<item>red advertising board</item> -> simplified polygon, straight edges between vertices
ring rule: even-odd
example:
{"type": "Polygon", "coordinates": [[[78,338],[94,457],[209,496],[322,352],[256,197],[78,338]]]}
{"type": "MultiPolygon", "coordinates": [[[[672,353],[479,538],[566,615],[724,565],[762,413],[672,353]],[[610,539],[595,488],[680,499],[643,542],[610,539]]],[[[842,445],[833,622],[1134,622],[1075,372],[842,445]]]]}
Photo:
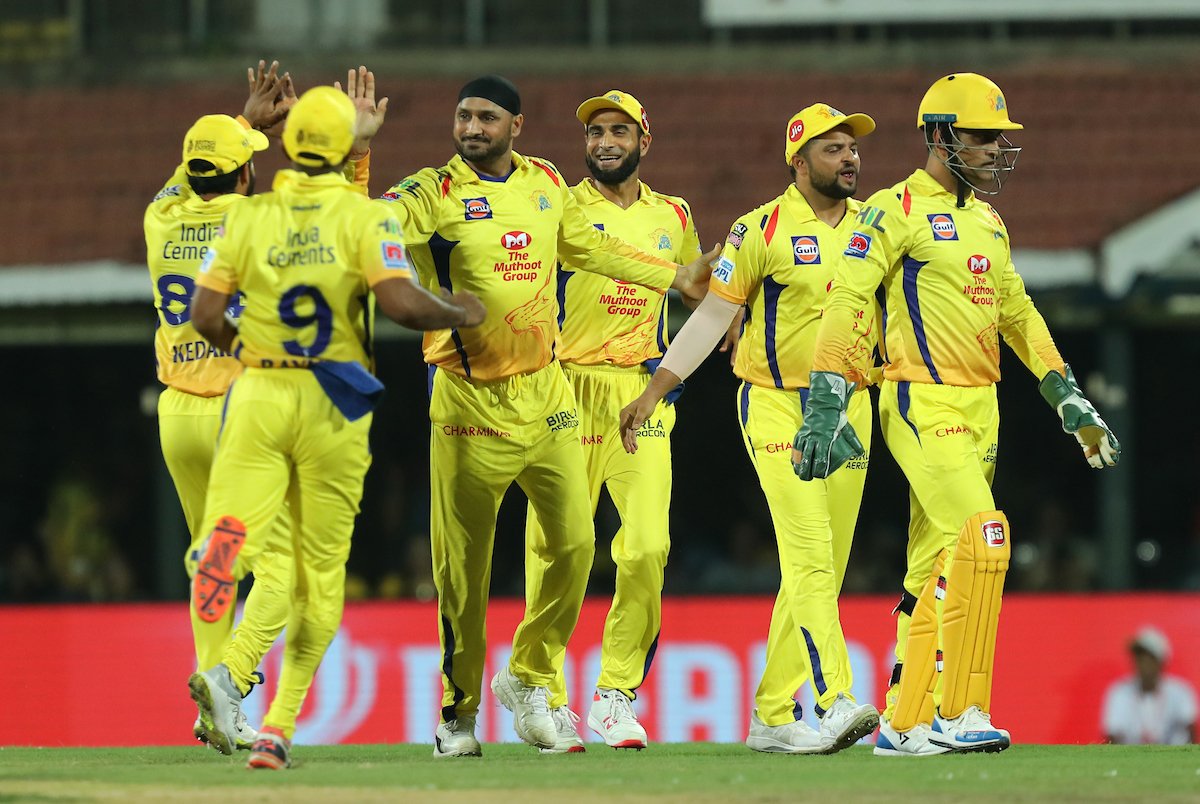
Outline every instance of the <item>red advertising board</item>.
{"type": "MultiPolygon", "coordinates": [[[[160,745],[188,743],[195,712],[184,684],[194,658],[184,604],[0,607],[0,745],[160,745]]],[[[1168,671],[1200,687],[1200,595],[1007,596],[1004,603],[992,706],[995,723],[1009,729],[1018,743],[1084,743],[1100,741],[1100,707],[1105,688],[1131,670],[1126,642],[1139,627],[1152,623],[1166,634],[1174,647],[1168,671]]],[[[348,604],[343,626],[323,664],[298,726],[297,743],[431,743],[440,704],[440,659],[434,605],[406,601],[348,604]]],[[[662,635],[654,664],[636,706],[653,742],[744,740],[761,666],[772,598],[729,598],[678,598],[665,600],[662,635]]],[[[891,666],[894,636],[890,597],[854,597],[841,603],[859,700],[879,705],[891,666]]],[[[598,666],[600,637],[608,601],[589,599],[568,655],[567,678],[573,709],[586,711],[598,666]]],[[[506,659],[521,610],[520,601],[495,600],[489,614],[489,675],[506,659]]],[[[508,713],[494,702],[486,686],[479,735],[485,741],[514,741],[508,713]]],[[[271,693],[270,682],[244,702],[251,722],[257,722],[271,693]]],[[[268,678],[277,676],[278,648],[264,662],[268,678]]],[[[811,694],[802,690],[800,700],[811,710],[811,694]]]]}

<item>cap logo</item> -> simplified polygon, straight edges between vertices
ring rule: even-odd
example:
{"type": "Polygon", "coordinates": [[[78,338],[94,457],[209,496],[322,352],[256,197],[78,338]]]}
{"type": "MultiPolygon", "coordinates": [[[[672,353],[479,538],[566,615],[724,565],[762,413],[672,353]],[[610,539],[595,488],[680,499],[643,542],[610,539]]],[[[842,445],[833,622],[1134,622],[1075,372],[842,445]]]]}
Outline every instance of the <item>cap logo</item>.
{"type": "Polygon", "coordinates": [[[989,94],[989,100],[994,111],[1002,111],[1006,110],[1006,103],[1003,94],[996,89],[989,94]]]}
{"type": "Polygon", "coordinates": [[[796,120],[790,127],[788,131],[788,138],[790,142],[794,143],[799,141],[803,136],[805,128],[803,120],[796,120]]]}
{"type": "Polygon", "coordinates": [[[215,152],[216,150],[216,142],[213,140],[190,140],[189,145],[188,152],[196,151],[215,152]]]}
{"type": "Polygon", "coordinates": [[[617,93],[613,93],[609,95],[608,94],[607,99],[617,103],[621,103],[623,101],[623,97],[617,93]]]}
{"type": "Polygon", "coordinates": [[[649,128],[648,117],[643,106],[640,110],[641,126],[644,132],[648,132],[649,128]]]}

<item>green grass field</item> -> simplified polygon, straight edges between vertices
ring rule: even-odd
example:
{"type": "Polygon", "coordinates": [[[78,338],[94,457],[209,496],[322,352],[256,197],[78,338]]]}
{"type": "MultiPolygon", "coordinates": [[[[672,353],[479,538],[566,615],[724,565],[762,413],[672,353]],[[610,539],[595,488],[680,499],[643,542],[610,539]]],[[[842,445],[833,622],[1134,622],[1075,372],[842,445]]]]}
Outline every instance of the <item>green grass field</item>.
{"type": "Polygon", "coordinates": [[[434,760],[429,745],[298,747],[294,752],[295,767],[283,772],[244,770],[244,753],[231,759],[201,748],[66,749],[0,748],[0,802],[132,801],[281,802],[334,801],[420,801],[532,803],[539,801],[594,802],[833,801],[842,804],[871,801],[1168,802],[1200,801],[1200,747],[1019,746],[997,755],[959,755],[915,759],[875,758],[865,746],[824,758],[757,754],[735,744],[656,744],[644,752],[619,752],[590,744],[587,754],[543,756],[522,745],[486,745],[483,759],[434,760]]]}

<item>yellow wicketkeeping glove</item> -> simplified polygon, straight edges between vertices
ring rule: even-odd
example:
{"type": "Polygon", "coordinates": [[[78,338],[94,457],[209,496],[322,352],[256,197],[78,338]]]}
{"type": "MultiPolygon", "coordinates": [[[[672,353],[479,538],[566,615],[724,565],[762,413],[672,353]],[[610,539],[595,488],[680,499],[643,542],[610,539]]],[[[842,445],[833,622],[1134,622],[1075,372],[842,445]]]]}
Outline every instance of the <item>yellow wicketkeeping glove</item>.
{"type": "Polygon", "coordinates": [[[1120,445],[1113,432],[1100,416],[1091,402],[1084,397],[1069,365],[1064,364],[1065,376],[1052,370],[1039,382],[1039,390],[1042,396],[1058,413],[1062,421],[1064,432],[1074,434],[1089,464],[1096,469],[1115,466],[1120,459],[1120,445]]]}

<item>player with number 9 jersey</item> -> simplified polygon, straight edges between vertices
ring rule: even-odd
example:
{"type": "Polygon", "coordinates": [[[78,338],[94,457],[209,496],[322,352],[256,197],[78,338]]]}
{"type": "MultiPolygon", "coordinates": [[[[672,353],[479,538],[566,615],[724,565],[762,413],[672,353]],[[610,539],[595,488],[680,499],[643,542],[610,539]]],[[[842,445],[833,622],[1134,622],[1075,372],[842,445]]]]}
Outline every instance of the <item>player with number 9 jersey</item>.
{"type": "Polygon", "coordinates": [[[256,591],[246,602],[243,618],[217,666],[189,677],[189,688],[199,708],[202,728],[210,743],[228,754],[240,701],[254,682],[257,666],[286,624],[289,632],[278,687],[249,761],[250,767],[285,767],[297,717],[319,664],[340,623],[344,598],[345,567],[370,455],[368,440],[371,413],[383,389],[371,372],[372,289],[378,294],[380,309],[404,325],[420,329],[479,323],[483,316],[422,290],[414,281],[400,238],[400,226],[388,208],[345,179],[343,171],[356,131],[356,108],[350,98],[328,86],[307,91],[289,111],[282,141],[294,167],[277,173],[272,193],[249,199],[231,208],[200,269],[193,306],[197,330],[217,346],[230,349],[246,367],[228,392],[204,519],[205,540],[191,598],[201,617],[217,619],[233,607],[232,587],[253,571],[256,591]],[[259,576],[264,553],[274,547],[269,526],[286,500],[296,516],[290,546],[295,557],[295,580],[259,576]],[[236,291],[245,293],[246,309],[236,329],[221,313],[236,291]]]}

